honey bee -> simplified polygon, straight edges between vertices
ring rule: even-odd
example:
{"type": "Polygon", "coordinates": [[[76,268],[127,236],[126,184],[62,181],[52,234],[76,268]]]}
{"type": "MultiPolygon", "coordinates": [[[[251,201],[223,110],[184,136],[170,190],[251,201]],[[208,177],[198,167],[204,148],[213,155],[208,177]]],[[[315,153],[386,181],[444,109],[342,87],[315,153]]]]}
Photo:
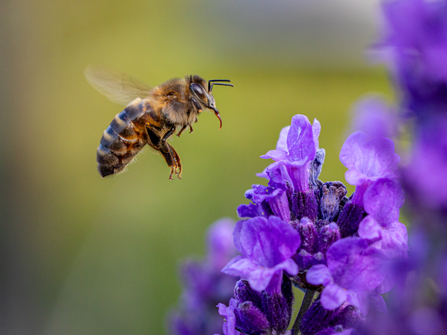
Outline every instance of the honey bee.
{"type": "Polygon", "coordinates": [[[91,66],[85,70],[86,78],[94,88],[114,102],[120,103],[126,106],[124,110],[115,116],[109,126],[104,132],[97,150],[98,171],[102,177],[118,173],[124,169],[133,159],[138,152],[147,144],[161,154],[170,168],[169,180],[175,174],[180,179],[183,170],[180,157],[176,151],[167,141],[178,129],[177,136],[181,135],[188,126],[191,134],[193,131],[192,124],[197,122],[197,116],[205,109],[211,109],[219,120],[221,129],[222,121],[212,93],[213,85],[233,86],[228,79],[215,79],[207,81],[198,75],[189,75],[182,78],[173,78],[153,88],[147,86],[136,81],[128,76],[107,68],[91,66]]]}

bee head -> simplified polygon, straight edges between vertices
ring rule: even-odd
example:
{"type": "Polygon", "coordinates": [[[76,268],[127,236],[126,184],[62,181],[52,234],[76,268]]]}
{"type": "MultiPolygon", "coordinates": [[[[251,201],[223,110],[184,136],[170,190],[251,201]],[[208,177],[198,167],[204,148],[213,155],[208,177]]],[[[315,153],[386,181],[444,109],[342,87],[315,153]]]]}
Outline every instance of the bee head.
{"type": "Polygon", "coordinates": [[[233,87],[235,85],[229,84],[230,80],[222,79],[212,80],[208,81],[208,89],[206,89],[206,81],[202,78],[196,75],[190,76],[189,80],[190,84],[189,87],[192,94],[204,108],[207,108],[213,110],[215,114],[218,118],[220,122],[220,129],[222,126],[222,121],[218,110],[215,104],[215,100],[211,92],[212,92],[213,85],[229,86],[233,87]]]}
{"type": "Polygon", "coordinates": [[[202,106],[203,108],[207,108],[209,101],[212,96],[211,94],[208,94],[208,90],[206,88],[206,81],[202,78],[200,76],[194,75],[193,76],[189,76],[188,80],[189,82],[189,88],[191,93],[202,106]]]}

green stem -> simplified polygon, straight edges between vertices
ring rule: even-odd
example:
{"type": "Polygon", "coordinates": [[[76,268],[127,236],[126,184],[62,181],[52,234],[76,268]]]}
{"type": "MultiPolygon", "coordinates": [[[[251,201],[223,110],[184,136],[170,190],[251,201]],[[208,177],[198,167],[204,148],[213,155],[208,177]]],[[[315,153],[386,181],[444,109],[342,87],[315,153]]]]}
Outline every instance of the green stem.
{"type": "Polygon", "coordinates": [[[314,290],[307,289],[300,308],[299,312],[292,328],[292,335],[297,335],[299,332],[302,319],[305,313],[309,308],[313,300],[314,295],[316,291],[314,290]]]}

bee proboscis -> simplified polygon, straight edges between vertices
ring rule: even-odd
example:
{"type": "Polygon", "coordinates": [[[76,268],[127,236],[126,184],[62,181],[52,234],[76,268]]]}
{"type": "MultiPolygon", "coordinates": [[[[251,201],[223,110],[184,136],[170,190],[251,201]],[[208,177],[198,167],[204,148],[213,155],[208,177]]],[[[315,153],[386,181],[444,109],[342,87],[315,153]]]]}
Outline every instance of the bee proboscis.
{"type": "Polygon", "coordinates": [[[197,116],[205,109],[211,109],[219,120],[221,129],[222,123],[219,111],[216,106],[212,91],[213,85],[233,86],[228,79],[215,79],[207,81],[198,75],[190,75],[183,78],[173,78],[153,88],[147,86],[119,72],[104,67],[90,66],[84,71],[88,81],[101,93],[105,95],[112,101],[125,105],[125,109],[114,117],[108,128],[104,132],[97,150],[98,173],[103,177],[120,172],[130,163],[138,152],[147,144],[161,154],[170,168],[170,180],[175,173],[179,179],[183,170],[180,158],[176,150],[166,141],[177,131],[177,137],[187,128],[193,133],[192,123],[197,122],[197,116]]]}

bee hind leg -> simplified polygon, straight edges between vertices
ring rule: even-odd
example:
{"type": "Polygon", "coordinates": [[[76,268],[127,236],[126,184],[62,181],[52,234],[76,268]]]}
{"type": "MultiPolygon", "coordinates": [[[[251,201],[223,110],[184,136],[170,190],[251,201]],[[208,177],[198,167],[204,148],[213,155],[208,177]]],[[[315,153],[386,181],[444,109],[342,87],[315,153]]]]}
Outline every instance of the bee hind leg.
{"type": "Polygon", "coordinates": [[[174,148],[169,144],[168,143],[164,143],[164,144],[160,149],[160,151],[164,157],[167,163],[171,170],[169,177],[172,181],[172,174],[176,174],[180,180],[181,178],[182,169],[181,160],[178,154],[174,148]]]}
{"type": "Polygon", "coordinates": [[[178,154],[174,148],[168,144],[167,144],[169,147],[169,151],[170,149],[173,159],[174,157],[175,164],[174,175],[175,173],[178,177],[178,179],[181,179],[181,174],[183,169],[182,167],[181,160],[178,154]]]}

